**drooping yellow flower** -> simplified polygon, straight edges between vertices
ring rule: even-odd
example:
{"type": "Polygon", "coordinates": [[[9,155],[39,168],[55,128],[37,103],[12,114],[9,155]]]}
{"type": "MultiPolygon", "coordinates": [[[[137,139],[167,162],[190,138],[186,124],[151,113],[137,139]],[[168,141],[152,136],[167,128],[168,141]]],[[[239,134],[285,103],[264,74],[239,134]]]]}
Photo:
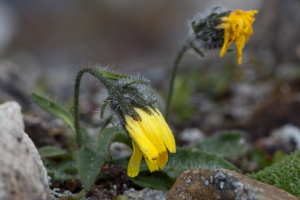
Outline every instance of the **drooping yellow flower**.
{"type": "Polygon", "coordinates": [[[233,11],[227,16],[221,18],[222,21],[223,22],[216,27],[224,29],[224,42],[222,48],[220,52],[220,57],[222,57],[226,52],[228,48],[231,44],[234,40],[236,44],[236,53],[238,60],[238,64],[242,64],[242,51],[244,47],[246,42],[248,41],[250,36],[253,34],[253,30],[252,25],[255,20],[254,15],[258,13],[258,11],[256,10],[244,11],[240,10],[237,10],[233,11]]]}
{"type": "Polygon", "coordinates": [[[135,112],[140,116],[140,120],[134,120],[130,115],[125,115],[126,128],[129,134],[132,139],[133,149],[133,153],[129,162],[127,172],[128,176],[133,177],[137,176],[139,172],[140,168],[140,164],[143,156],[144,157],[149,169],[151,172],[156,171],[160,168],[163,169],[166,164],[168,160],[168,150],[172,153],[176,153],[176,148],[175,141],[174,137],[170,129],[162,115],[157,109],[154,110],[150,108],[151,114],[148,113],[143,110],[138,108],[134,108],[135,112]]]}

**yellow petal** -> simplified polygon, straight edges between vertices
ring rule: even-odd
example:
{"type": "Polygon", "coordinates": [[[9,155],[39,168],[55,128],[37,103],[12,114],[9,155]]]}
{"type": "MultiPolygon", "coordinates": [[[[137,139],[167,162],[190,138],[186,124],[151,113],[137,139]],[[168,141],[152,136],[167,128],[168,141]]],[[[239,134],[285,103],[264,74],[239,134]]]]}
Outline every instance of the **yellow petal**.
{"type": "Polygon", "coordinates": [[[220,52],[220,57],[221,57],[227,52],[228,48],[234,40],[236,43],[236,52],[238,60],[238,64],[242,64],[242,51],[245,45],[245,44],[249,39],[249,38],[253,33],[252,25],[255,20],[254,15],[259,12],[256,10],[244,11],[240,10],[236,10],[231,12],[229,16],[221,18],[222,21],[223,22],[216,27],[224,29],[224,42],[222,48],[220,52]]]}
{"type": "Polygon", "coordinates": [[[142,153],[140,149],[138,148],[137,144],[133,141],[132,140],[133,149],[133,153],[129,161],[127,171],[128,176],[133,177],[137,176],[139,172],[140,168],[140,164],[142,159],[142,153]]]}
{"type": "Polygon", "coordinates": [[[147,165],[150,171],[151,172],[158,171],[158,167],[157,162],[153,162],[148,159],[145,159],[147,165]]]}
{"type": "Polygon", "coordinates": [[[166,164],[168,160],[168,152],[164,151],[166,152],[161,153],[158,158],[157,161],[158,166],[162,169],[163,169],[166,164]]]}
{"type": "Polygon", "coordinates": [[[246,40],[245,36],[243,36],[239,37],[236,41],[236,53],[238,60],[238,64],[241,64],[242,62],[242,51],[245,45],[246,41],[246,40]]]}
{"type": "Polygon", "coordinates": [[[220,57],[223,57],[226,52],[227,52],[228,48],[231,44],[233,42],[233,38],[231,36],[231,30],[227,28],[227,29],[224,30],[224,42],[222,48],[220,52],[220,57]]]}
{"type": "Polygon", "coordinates": [[[141,120],[134,120],[130,115],[125,115],[126,128],[129,134],[133,141],[134,151],[129,163],[128,168],[128,176],[134,176],[138,175],[141,158],[143,155],[148,167],[151,172],[156,171],[160,168],[162,169],[166,164],[168,160],[168,155],[167,148],[170,152],[175,153],[176,151],[176,146],[174,137],[170,129],[162,115],[158,110],[154,110],[149,108],[152,115],[139,108],[135,108],[136,113],[140,116],[141,120]]]}
{"type": "MultiPolygon", "coordinates": [[[[154,145],[158,152],[159,153],[166,151],[166,147],[164,143],[163,139],[161,136],[161,132],[159,120],[154,114],[150,115],[144,111],[140,109],[135,109],[136,111],[142,119],[142,120],[143,121],[139,122],[147,137],[154,145]]],[[[153,110],[150,111],[154,112],[153,110]]]]}
{"type": "Polygon", "coordinates": [[[156,113],[154,110],[153,112],[156,117],[157,118],[160,125],[159,127],[161,131],[160,132],[162,138],[166,146],[171,153],[175,153],[176,151],[176,146],[174,137],[170,129],[162,115],[159,110],[156,109],[156,113]]]}
{"type": "Polygon", "coordinates": [[[140,125],[138,121],[134,120],[131,116],[125,115],[126,124],[126,128],[129,133],[130,137],[135,141],[139,148],[142,152],[144,156],[148,158],[149,160],[153,160],[157,158],[159,155],[158,151],[157,150],[150,140],[147,138],[146,134],[140,125]]]}

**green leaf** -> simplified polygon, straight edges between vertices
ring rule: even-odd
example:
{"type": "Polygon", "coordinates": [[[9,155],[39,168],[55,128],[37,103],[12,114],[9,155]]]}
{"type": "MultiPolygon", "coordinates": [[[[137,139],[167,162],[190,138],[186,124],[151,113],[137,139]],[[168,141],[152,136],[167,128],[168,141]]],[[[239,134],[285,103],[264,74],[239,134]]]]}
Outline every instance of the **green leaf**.
{"type": "Polygon", "coordinates": [[[42,109],[55,117],[59,118],[60,119],[69,126],[74,133],[75,133],[75,129],[74,124],[73,117],[68,111],[58,104],[56,102],[49,100],[34,93],[32,94],[33,102],[36,104],[42,109]]]}
{"type": "Polygon", "coordinates": [[[82,136],[82,144],[85,146],[89,147],[89,149],[93,150],[95,153],[98,149],[97,139],[93,137],[89,134],[85,128],[81,127],[80,132],[82,136]]]}
{"type": "Polygon", "coordinates": [[[250,177],[259,181],[272,185],[276,187],[284,190],[300,198],[300,192],[299,188],[300,184],[300,151],[296,151],[290,155],[284,157],[272,165],[254,174],[247,175],[250,177]]]}
{"type": "Polygon", "coordinates": [[[39,154],[41,157],[42,158],[54,158],[67,156],[69,154],[66,151],[58,147],[52,146],[45,146],[43,147],[38,149],[39,154]]]}
{"type": "MultiPolygon", "coordinates": [[[[129,158],[127,157],[125,158],[120,158],[109,161],[109,163],[123,167],[125,169],[127,169],[128,164],[129,160],[129,158]]],[[[149,172],[149,169],[144,159],[142,159],[140,166],[140,172],[149,172]]]]}
{"type": "Polygon", "coordinates": [[[130,77],[125,75],[117,74],[102,70],[98,69],[98,71],[104,75],[105,77],[110,79],[117,80],[123,78],[130,78],[130,77]]]}
{"type": "Polygon", "coordinates": [[[163,190],[167,191],[168,190],[172,187],[173,183],[173,180],[163,172],[154,172],[154,173],[146,175],[144,175],[141,173],[136,177],[135,178],[131,178],[131,181],[135,184],[141,187],[145,187],[152,188],[158,190],[163,190]]]}
{"type": "Polygon", "coordinates": [[[217,135],[204,140],[197,144],[195,147],[198,150],[217,155],[224,158],[229,158],[235,156],[240,156],[246,153],[246,149],[245,146],[240,143],[240,140],[243,135],[243,132],[237,131],[225,131],[217,135]]]}
{"type": "Polygon", "coordinates": [[[234,165],[222,158],[215,155],[211,154],[198,150],[194,148],[191,149],[177,148],[177,152],[174,154],[170,154],[168,163],[167,164],[164,169],[164,170],[169,176],[173,178],[177,178],[183,171],[194,168],[208,168],[213,169],[222,168],[232,170],[239,171],[234,165]]]}
{"type": "Polygon", "coordinates": [[[78,171],[77,170],[75,166],[75,164],[73,160],[63,160],[59,162],[58,162],[51,160],[47,159],[42,161],[47,168],[47,171],[49,176],[53,179],[50,180],[53,182],[61,182],[69,180],[71,180],[78,171]]]}
{"type": "Polygon", "coordinates": [[[77,155],[77,166],[79,174],[80,179],[83,186],[86,190],[90,189],[94,183],[97,176],[105,162],[104,158],[103,160],[103,155],[98,152],[96,152],[84,145],[85,146],[82,146],[77,155]]]}
{"type": "Polygon", "coordinates": [[[131,141],[124,131],[114,127],[110,127],[108,128],[104,128],[106,129],[102,130],[100,135],[98,138],[98,142],[99,150],[104,156],[104,157],[107,161],[111,159],[110,148],[111,143],[114,142],[121,142],[126,144],[130,146],[131,145],[131,141]]]}
{"type": "Polygon", "coordinates": [[[79,172],[80,179],[84,187],[88,190],[90,189],[94,182],[103,165],[107,162],[111,160],[110,149],[110,144],[116,141],[131,144],[130,140],[126,134],[122,131],[116,128],[112,127],[111,128],[107,128],[102,131],[98,138],[98,142],[90,136],[84,131],[82,129],[83,139],[83,146],[79,151],[77,155],[77,164],[79,172]]]}

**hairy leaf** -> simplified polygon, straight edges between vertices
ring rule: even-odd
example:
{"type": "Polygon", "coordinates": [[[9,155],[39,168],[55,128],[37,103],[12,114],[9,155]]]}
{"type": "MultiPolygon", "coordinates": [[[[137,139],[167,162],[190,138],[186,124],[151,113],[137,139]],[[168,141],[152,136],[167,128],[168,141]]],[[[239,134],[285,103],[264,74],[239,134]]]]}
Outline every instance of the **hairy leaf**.
{"type": "Polygon", "coordinates": [[[199,143],[194,147],[198,149],[198,150],[217,155],[224,158],[228,158],[230,157],[244,155],[242,154],[246,153],[246,149],[244,145],[240,142],[242,135],[243,137],[243,132],[237,131],[225,131],[217,135],[204,140],[199,143]]]}
{"type": "Polygon", "coordinates": [[[107,161],[111,159],[110,148],[111,143],[114,142],[121,142],[126,144],[130,146],[131,144],[131,142],[129,138],[124,131],[114,127],[110,127],[105,129],[104,129],[101,133],[98,139],[98,142],[99,150],[104,156],[104,157],[107,161]]]}
{"type": "Polygon", "coordinates": [[[177,178],[183,171],[194,168],[207,168],[214,169],[221,168],[238,171],[238,170],[234,165],[222,158],[215,155],[211,154],[198,150],[194,148],[191,149],[177,148],[177,152],[174,154],[170,154],[168,163],[167,164],[164,169],[165,172],[167,172],[169,176],[173,178],[177,178]]]}
{"type": "MultiPolygon", "coordinates": [[[[115,159],[110,161],[109,163],[117,165],[122,167],[126,169],[128,165],[129,160],[127,156],[126,158],[121,158],[115,159]]],[[[149,169],[144,159],[142,159],[140,166],[140,172],[149,172],[149,169]]]]}
{"type": "Polygon", "coordinates": [[[66,151],[58,147],[52,146],[45,146],[38,149],[39,154],[41,157],[42,158],[50,158],[63,157],[68,155],[66,151]]]}
{"type": "Polygon", "coordinates": [[[98,138],[98,145],[96,140],[91,137],[84,131],[82,131],[83,137],[83,146],[79,151],[77,155],[77,164],[79,172],[80,179],[84,187],[89,190],[93,184],[102,166],[107,162],[111,160],[110,149],[110,144],[115,141],[127,143],[130,143],[130,141],[126,134],[120,130],[116,128],[107,128],[103,130],[98,138]]]}
{"type": "Polygon", "coordinates": [[[54,182],[58,181],[59,182],[70,180],[74,177],[74,175],[78,172],[75,166],[75,164],[73,160],[63,160],[59,162],[58,162],[48,159],[42,161],[47,168],[47,171],[49,176],[51,177],[51,181],[54,182]]]}
{"type": "Polygon", "coordinates": [[[73,118],[71,114],[61,106],[57,103],[53,101],[47,99],[34,93],[32,94],[33,102],[36,104],[42,109],[55,117],[59,118],[60,119],[69,126],[74,133],[75,133],[75,130],[73,118]]]}
{"type": "Polygon", "coordinates": [[[168,190],[172,187],[173,183],[173,180],[163,172],[153,172],[149,177],[149,173],[147,177],[147,175],[140,174],[136,177],[131,179],[132,182],[141,187],[145,187],[152,188],[158,190],[163,190],[167,191],[168,190]]]}
{"type": "Polygon", "coordinates": [[[123,78],[130,78],[129,76],[118,74],[110,72],[104,70],[98,69],[99,72],[102,73],[105,77],[110,79],[117,80],[123,78]]]}
{"type": "Polygon", "coordinates": [[[103,160],[103,155],[98,152],[96,152],[84,145],[85,146],[82,146],[77,155],[77,160],[76,158],[77,163],[77,167],[79,172],[79,176],[82,184],[85,189],[89,190],[92,186],[94,183],[97,176],[105,162],[104,158],[103,160]]]}

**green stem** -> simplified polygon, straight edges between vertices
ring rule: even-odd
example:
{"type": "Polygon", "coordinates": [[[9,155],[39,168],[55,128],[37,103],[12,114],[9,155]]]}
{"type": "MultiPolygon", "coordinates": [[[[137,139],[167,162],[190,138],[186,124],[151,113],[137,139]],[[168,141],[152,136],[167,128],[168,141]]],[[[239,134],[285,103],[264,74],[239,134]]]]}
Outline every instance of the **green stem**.
{"type": "Polygon", "coordinates": [[[191,42],[189,44],[192,49],[199,55],[203,58],[205,56],[203,52],[191,42]]]}
{"type": "Polygon", "coordinates": [[[106,119],[105,120],[101,128],[101,130],[104,130],[111,121],[112,121],[113,117],[112,115],[110,116],[106,119]]]}
{"type": "Polygon", "coordinates": [[[196,47],[191,39],[187,39],[186,43],[180,50],[177,54],[173,64],[173,66],[171,74],[171,78],[169,86],[168,94],[167,98],[165,114],[166,121],[168,121],[171,107],[171,103],[173,94],[175,79],[178,68],[184,54],[189,48],[192,48],[196,53],[202,57],[204,57],[204,53],[198,48],[196,47]]]}
{"type": "Polygon", "coordinates": [[[185,44],[180,50],[177,54],[173,64],[173,66],[171,74],[171,78],[169,86],[168,94],[167,98],[165,114],[166,121],[168,121],[169,117],[170,110],[171,106],[171,102],[173,94],[174,86],[175,79],[178,68],[179,65],[182,58],[184,54],[190,47],[190,45],[189,44],[185,44]]]}
{"type": "Polygon", "coordinates": [[[109,89],[113,87],[103,74],[98,69],[88,68],[90,67],[85,67],[78,72],[75,80],[74,93],[74,122],[76,137],[76,141],[79,148],[82,146],[82,137],[80,132],[79,113],[79,92],[81,79],[83,75],[83,74],[88,73],[92,75],[97,78],[100,82],[102,82],[107,89],[109,89]]]}

